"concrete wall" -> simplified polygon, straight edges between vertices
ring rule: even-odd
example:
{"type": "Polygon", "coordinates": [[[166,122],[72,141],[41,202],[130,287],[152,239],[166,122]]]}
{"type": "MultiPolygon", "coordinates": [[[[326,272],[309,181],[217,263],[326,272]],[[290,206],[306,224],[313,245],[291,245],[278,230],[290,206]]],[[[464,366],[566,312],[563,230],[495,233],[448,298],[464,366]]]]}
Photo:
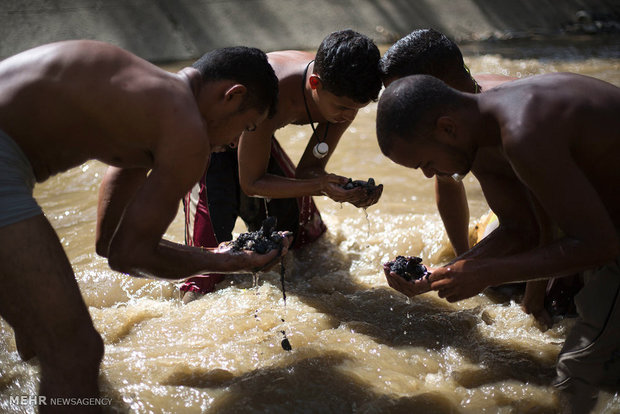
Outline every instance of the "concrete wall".
{"type": "Polygon", "coordinates": [[[118,45],[152,61],[160,62],[195,58],[211,48],[234,45],[256,46],[266,51],[291,48],[315,49],[327,33],[343,28],[351,28],[366,34],[380,44],[390,43],[418,27],[433,27],[460,41],[494,38],[527,37],[533,35],[554,35],[572,31],[591,31],[619,30],[620,0],[340,0],[0,0],[0,59],[38,45],[58,40],[84,38],[97,39],[118,45]]]}

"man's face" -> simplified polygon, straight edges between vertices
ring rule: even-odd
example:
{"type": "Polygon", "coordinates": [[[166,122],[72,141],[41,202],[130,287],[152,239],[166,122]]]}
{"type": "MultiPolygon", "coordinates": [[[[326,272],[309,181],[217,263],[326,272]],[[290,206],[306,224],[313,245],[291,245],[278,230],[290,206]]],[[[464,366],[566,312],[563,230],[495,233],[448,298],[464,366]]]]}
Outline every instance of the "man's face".
{"type": "Polygon", "coordinates": [[[317,104],[322,115],[326,118],[328,122],[333,123],[351,122],[356,117],[358,110],[366,106],[370,102],[364,103],[359,103],[347,97],[342,96],[337,96],[328,91],[323,88],[315,90],[317,104]]]}
{"type": "Polygon", "coordinates": [[[436,176],[450,176],[456,173],[463,175],[467,174],[471,168],[473,159],[469,154],[455,146],[444,143],[431,138],[420,138],[412,140],[409,142],[399,138],[395,138],[389,157],[391,160],[400,165],[410,168],[421,169],[425,176],[429,178],[436,176]]]}
{"type": "Polygon", "coordinates": [[[212,148],[212,152],[220,152],[225,151],[227,147],[235,148],[238,144],[239,138],[244,131],[252,131],[267,118],[267,110],[260,112],[256,109],[251,108],[241,112],[237,111],[218,120],[208,123],[208,132],[210,139],[212,148]]]}

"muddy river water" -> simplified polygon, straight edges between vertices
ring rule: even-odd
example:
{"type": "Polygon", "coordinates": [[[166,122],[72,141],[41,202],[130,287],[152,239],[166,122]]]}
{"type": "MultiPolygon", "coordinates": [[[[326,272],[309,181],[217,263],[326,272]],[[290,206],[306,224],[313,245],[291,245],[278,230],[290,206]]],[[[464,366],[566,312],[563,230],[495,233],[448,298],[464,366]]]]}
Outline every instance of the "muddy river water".
{"type": "MultiPolygon", "coordinates": [[[[315,199],[330,230],[321,240],[287,258],[286,286],[287,300],[284,307],[278,270],[261,274],[255,287],[251,275],[237,275],[222,282],[214,293],[183,306],[177,284],[131,277],[111,271],[105,261],[93,252],[97,191],[105,165],[92,161],[47,181],[35,189],[36,196],[65,247],[95,325],[106,343],[100,378],[102,396],[111,399],[105,411],[141,413],[252,413],[554,413],[559,408],[551,384],[556,357],[573,320],[564,319],[545,331],[514,302],[498,303],[483,294],[456,304],[449,304],[432,292],[410,299],[388,287],[380,265],[398,254],[421,256],[428,265],[441,265],[453,256],[435,205],[433,181],[417,171],[397,166],[379,152],[374,129],[376,103],[362,110],[341,141],[328,166],[328,171],[357,179],[373,178],[385,186],[381,202],[365,211],[320,197],[315,199]],[[281,347],[283,329],[293,349],[289,353],[281,347]]],[[[600,54],[588,46],[575,52],[569,46],[528,54],[535,47],[527,44],[516,57],[466,47],[466,62],[474,73],[499,73],[520,77],[563,70],[593,76],[620,86],[620,58],[617,47],[600,54]]],[[[0,320],[0,412],[34,412],[34,406],[11,404],[11,395],[37,395],[39,365],[19,360],[10,326],[0,320]]],[[[298,160],[312,129],[296,126],[283,129],[276,135],[293,160],[298,160]]],[[[464,180],[469,201],[472,227],[488,209],[475,178],[468,176],[464,180]]],[[[601,393],[596,413],[620,413],[620,394],[601,393]]],[[[183,243],[180,213],[168,231],[168,239],[183,243]]],[[[235,232],[246,231],[239,221],[235,232]]]]}

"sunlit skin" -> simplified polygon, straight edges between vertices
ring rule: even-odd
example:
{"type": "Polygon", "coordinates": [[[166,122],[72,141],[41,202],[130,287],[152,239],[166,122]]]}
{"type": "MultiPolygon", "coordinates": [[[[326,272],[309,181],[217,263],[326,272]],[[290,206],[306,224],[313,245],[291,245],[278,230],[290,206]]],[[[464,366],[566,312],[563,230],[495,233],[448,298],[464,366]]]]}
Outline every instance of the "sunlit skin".
{"type": "MultiPolygon", "coordinates": [[[[437,269],[430,275],[431,287],[441,297],[453,302],[473,296],[487,287],[517,281],[542,279],[574,273],[612,260],[620,254],[618,231],[620,227],[620,197],[616,187],[608,184],[620,181],[616,161],[620,153],[618,114],[620,107],[620,90],[611,84],[575,74],[550,74],[531,77],[505,84],[488,93],[476,95],[461,94],[464,106],[439,118],[434,130],[437,141],[467,154],[476,154],[471,168],[476,171],[489,205],[499,218],[500,226],[480,243],[448,265],[437,269]],[[537,233],[533,237],[521,226],[529,221],[544,227],[549,219],[557,225],[565,236],[542,244],[537,233]],[[507,161],[481,165],[478,160],[483,155],[500,157],[507,161]]],[[[413,167],[427,168],[430,172],[447,174],[466,170],[468,166],[444,148],[444,159],[435,153],[438,147],[420,146],[400,147],[410,158],[398,151],[391,152],[398,162],[413,167]]]]}
{"type": "Polygon", "coordinates": [[[276,198],[290,198],[304,196],[324,195],[337,202],[348,202],[358,207],[369,207],[378,201],[382,192],[382,187],[369,196],[363,188],[345,190],[341,187],[349,178],[326,172],[325,167],[335,150],[340,139],[361,108],[366,106],[371,102],[359,103],[347,97],[337,96],[324,89],[321,79],[314,71],[314,63],[310,63],[305,81],[303,77],[305,68],[314,58],[314,53],[290,50],[267,53],[269,60],[279,80],[279,102],[278,109],[274,117],[263,122],[252,132],[246,132],[242,135],[239,145],[238,156],[240,168],[239,176],[242,189],[249,196],[276,198]],[[277,130],[290,124],[305,125],[310,123],[305,107],[301,89],[302,82],[303,89],[312,119],[316,126],[316,135],[312,135],[296,168],[296,179],[267,174],[267,168],[270,154],[271,138],[277,130]],[[329,152],[324,158],[318,159],[312,154],[312,149],[318,143],[317,136],[329,145],[329,152]],[[323,139],[328,122],[330,123],[327,135],[323,139]]]}

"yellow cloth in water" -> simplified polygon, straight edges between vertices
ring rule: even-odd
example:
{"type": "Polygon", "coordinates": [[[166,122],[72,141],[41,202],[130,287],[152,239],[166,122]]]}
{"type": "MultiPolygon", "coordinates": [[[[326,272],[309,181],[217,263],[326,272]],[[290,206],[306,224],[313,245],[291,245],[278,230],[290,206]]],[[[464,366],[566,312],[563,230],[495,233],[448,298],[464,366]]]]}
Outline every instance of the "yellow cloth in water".
{"type": "Polygon", "coordinates": [[[477,243],[485,237],[498,226],[499,222],[497,216],[491,211],[481,217],[476,225],[473,229],[470,235],[470,240],[472,246],[477,243]]]}

